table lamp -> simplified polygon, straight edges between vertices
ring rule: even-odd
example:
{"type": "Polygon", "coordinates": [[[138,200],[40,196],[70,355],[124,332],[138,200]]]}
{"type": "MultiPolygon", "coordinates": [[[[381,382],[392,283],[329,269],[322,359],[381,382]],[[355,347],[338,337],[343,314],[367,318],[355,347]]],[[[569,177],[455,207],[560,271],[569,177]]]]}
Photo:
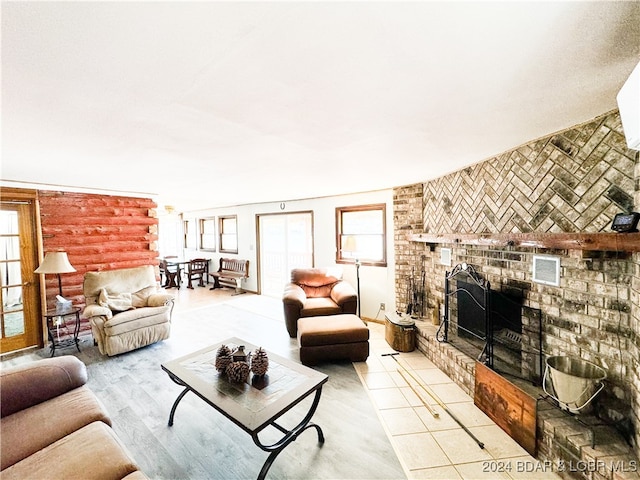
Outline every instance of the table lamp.
{"type": "Polygon", "coordinates": [[[63,251],[57,252],[48,252],[46,253],[42,263],[34,272],[40,274],[57,274],[58,278],[59,294],[62,298],[62,290],[60,274],[76,272],[76,270],[70,263],[67,256],[67,253],[63,251]]]}

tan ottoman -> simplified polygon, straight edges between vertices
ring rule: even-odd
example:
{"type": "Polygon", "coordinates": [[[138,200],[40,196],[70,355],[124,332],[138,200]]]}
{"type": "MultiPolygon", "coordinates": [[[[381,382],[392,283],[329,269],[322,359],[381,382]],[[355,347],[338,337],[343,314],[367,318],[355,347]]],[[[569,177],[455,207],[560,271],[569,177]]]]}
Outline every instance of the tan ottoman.
{"type": "Polygon", "coordinates": [[[353,314],[332,315],[299,318],[297,336],[300,349],[300,360],[305,365],[314,365],[327,360],[349,360],[353,362],[364,361],[369,357],[369,330],[365,323],[357,316],[353,314]]]}

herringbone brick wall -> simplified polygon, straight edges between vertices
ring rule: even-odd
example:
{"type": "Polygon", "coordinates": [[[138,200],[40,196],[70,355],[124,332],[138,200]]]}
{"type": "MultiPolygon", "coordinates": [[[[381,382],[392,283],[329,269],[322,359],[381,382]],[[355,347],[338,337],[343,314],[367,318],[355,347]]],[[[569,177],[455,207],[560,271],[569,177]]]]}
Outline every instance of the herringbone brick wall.
{"type": "Polygon", "coordinates": [[[604,366],[608,371],[607,386],[597,401],[603,417],[619,424],[640,456],[640,288],[640,252],[630,255],[623,252],[585,252],[574,250],[549,250],[510,246],[496,247],[450,244],[429,245],[408,240],[411,234],[542,232],[609,232],[613,216],[620,211],[640,210],[640,158],[626,148],[618,113],[610,112],[587,123],[532,142],[463,170],[432,181],[394,189],[394,212],[396,275],[396,309],[405,311],[407,304],[408,280],[413,273],[425,272],[428,314],[444,302],[444,273],[462,261],[472,265],[498,291],[520,293],[525,308],[539,309],[543,317],[543,355],[576,355],[604,366]],[[558,287],[543,285],[532,281],[532,257],[542,253],[561,257],[561,283],[558,287]],[[452,267],[439,263],[442,248],[451,248],[452,267]]]}
{"type": "Polygon", "coordinates": [[[424,232],[433,234],[456,233],[557,232],[598,232],[608,230],[615,213],[632,210],[634,205],[634,152],[627,149],[619,116],[615,110],[588,123],[527,144],[465,169],[423,184],[424,208],[424,232]]]}

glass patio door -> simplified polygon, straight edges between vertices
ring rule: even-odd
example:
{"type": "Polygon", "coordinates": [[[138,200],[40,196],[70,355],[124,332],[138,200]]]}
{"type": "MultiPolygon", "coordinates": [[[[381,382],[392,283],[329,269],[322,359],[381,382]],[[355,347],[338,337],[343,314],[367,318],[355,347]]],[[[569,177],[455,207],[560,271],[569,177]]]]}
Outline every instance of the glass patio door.
{"type": "Polygon", "coordinates": [[[19,201],[13,202],[2,199],[0,214],[0,296],[1,303],[0,318],[0,354],[38,345],[40,337],[39,302],[35,280],[35,251],[33,217],[33,201],[19,201]]]}
{"type": "Polygon", "coordinates": [[[296,268],[313,268],[313,219],[312,212],[301,212],[297,213],[258,215],[259,247],[260,294],[268,296],[281,297],[285,284],[289,282],[291,269],[296,268]]]}

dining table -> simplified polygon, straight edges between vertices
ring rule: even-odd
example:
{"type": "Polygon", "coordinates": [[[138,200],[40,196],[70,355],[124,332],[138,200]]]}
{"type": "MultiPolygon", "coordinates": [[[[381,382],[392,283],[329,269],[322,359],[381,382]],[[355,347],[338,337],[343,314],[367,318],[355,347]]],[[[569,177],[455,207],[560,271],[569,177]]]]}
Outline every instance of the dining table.
{"type": "MultiPolygon", "coordinates": [[[[178,268],[178,274],[173,278],[167,275],[166,274],[167,279],[163,288],[181,288],[181,280],[182,272],[188,267],[186,267],[192,260],[183,258],[185,257],[171,256],[161,258],[166,262],[168,267],[175,266],[178,268]]],[[[208,262],[207,265],[207,270],[205,276],[205,283],[209,283],[208,280],[208,262]]]]}
{"type": "Polygon", "coordinates": [[[166,263],[167,267],[177,267],[179,273],[174,277],[165,274],[166,278],[165,284],[162,286],[165,288],[181,288],[181,276],[182,272],[187,264],[191,261],[182,257],[172,256],[162,258],[166,263]]]}

